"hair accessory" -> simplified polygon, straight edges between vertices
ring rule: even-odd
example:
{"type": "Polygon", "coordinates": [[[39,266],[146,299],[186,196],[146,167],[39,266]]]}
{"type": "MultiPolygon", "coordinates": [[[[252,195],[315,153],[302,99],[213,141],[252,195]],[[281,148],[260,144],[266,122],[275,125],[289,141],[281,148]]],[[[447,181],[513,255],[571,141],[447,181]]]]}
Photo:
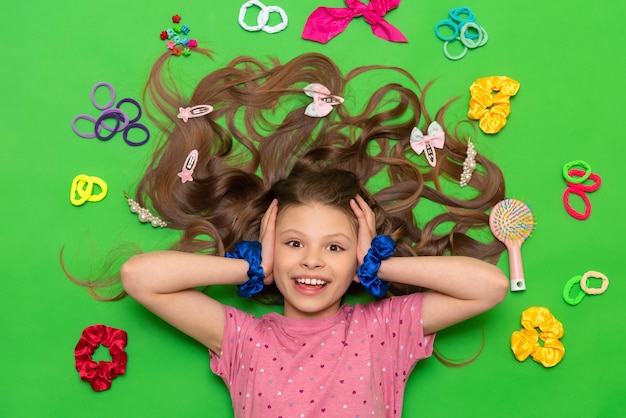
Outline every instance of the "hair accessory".
{"type": "Polygon", "coordinates": [[[529,208],[523,202],[513,199],[505,199],[496,204],[492,210],[489,217],[489,222],[490,228],[496,238],[505,244],[507,248],[509,256],[510,282],[510,287],[512,291],[518,291],[525,290],[525,284],[521,253],[521,246],[525,240],[529,237],[534,227],[534,218],[529,208]]]}
{"type": "Polygon", "coordinates": [[[580,275],[572,277],[566,284],[563,290],[563,298],[565,302],[573,306],[579,304],[586,295],[598,295],[602,294],[607,290],[609,283],[607,276],[597,271],[589,271],[580,277],[580,275]],[[602,280],[602,284],[600,288],[592,288],[588,287],[587,281],[590,277],[599,278],[602,280]],[[580,287],[579,292],[573,299],[571,296],[571,290],[577,283],[580,287]]]}
{"type": "Polygon", "coordinates": [[[370,248],[364,258],[363,262],[358,268],[357,272],[360,282],[369,293],[376,297],[384,297],[389,286],[389,282],[380,279],[377,274],[382,260],[386,260],[394,254],[396,244],[390,236],[378,235],[373,238],[370,248]]]}
{"type": "Polygon", "coordinates": [[[468,138],[468,143],[466,157],[463,164],[463,170],[460,177],[460,187],[464,187],[468,184],[471,179],[472,175],[475,170],[476,166],[475,158],[477,154],[475,150],[474,144],[472,143],[471,138],[468,138]]]}
{"type": "Polygon", "coordinates": [[[249,0],[241,6],[238,20],[241,27],[248,31],[252,32],[261,30],[267,33],[272,34],[279,32],[287,28],[288,22],[288,18],[284,10],[277,6],[266,6],[258,0],[249,0]],[[252,6],[256,6],[260,9],[259,14],[257,17],[257,26],[246,25],[245,20],[246,10],[252,6]],[[281,18],[281,23],[273,26],[267,26],[271,12],[278,12],[281,18]]]}
{"type": "Polygon", "coordinates": [[[564,301],[570,305],[574,306],[580,303],[585,296],[585,292],[579,288],[579,292],[576,296],[572,298],[571,295],[572,288],[577,284],[581,284],[580,283],[582,276],[578,275],[571,278],[565,285],[563,291],[563,297],[564,301]]]}
{"type": "Polygon", "coordinates": [[[189,118],[192,118],[204,116],[212,112],[215,109],[210,105],[195,105],[197,106],[183,108],[179,106],[179,112],[177,116],[178,118],[183,120],[186,124],[189,118]]]}
{"type": "Polygon", "coordinates": [[[387,22],[384,18],[387,12],[398,7],[401,0],[370,0],[367,4],[358,0],[344,0],[348,8],[341,8],[319,7],[312,12],[308,18],[303,29],[302,38],[325,44],[345,30],[353,18],[363,16],[365,21],[370,25],[374,35],[385,40],[395,42],[408,42],[405,36],[395,27],[387,22]]]}
{"type": "Polygon", "coordinates": [[[183,48],[194,48],[198,45],[196,40],[191,40],[186,36],[191,30],[187,25],[180,25],[181,17],[177,14],[172,17],[173,27],[161,32],[160,37],[161,40],[168,41],[166,44],[167,49],[172,50],[172,55],[179,56],[181,55],[186,56],[190,56],[190,50],[187,51],[183,48]]]}
{"type": "Polygon", "coordinates": [[[477,48],[486,44],[488,40],[488,35],[486,30],[476,22],[474,13],[467,7],[453,8],[449,13],[449,19],[442,20],[435,25],[435,34],[440,40],[444,41],[443,50],[445,56],[451,60],[458,60],[464,57],[469,49],[477,48]],[[463,44],[463,50],[459,55],[453,56],[450,54],[448,49],[449,43],[457,40],[463,44]],[[450,27],[453,33],[449,36],[444,35],[439,31],[443,27],[450,27]]]}
{"type": "Polygon", "coordinates": [[[314,100],[307,106],[304,113],[308,116],[313,117],[323,117],[329,114],[333,107],[343,103],[344,99],[340,96],[332,95],[329,89],[323,85],[318,83],[312,83],[303,88],[305,94],[314,100]]]}
{"type": "Polygon", "coordinates": [[[261,255],[262,249],[261,243],[257,241],[242,241],[234,245],[234,252],[228,252],[224,255],[228,258],[239,259],[245,260],[250,264],[247,273],[249,280],[242,285],[238,286],[238,295],[241,297],[250,297],[255,294],[261,292],[264,286],[263,280],[265,276],[261,263],[262,259],[261,255]]]}
{"type": "Polygon", "coordinates": [[[135,100],[131,98],[123,98],[113,107],[116,93],[111,83],[101,82],[92,87],[91,98],[92,103],[97,109],[102,110],[98,118],[85,114],[79,114],[73,118],[71,124],[72,128],[76,134],[84,138],[92,138],[96,137],[103,141],[108,141],[117,133],[121,131],[125,142],[129,145],[134,146],[138,146],[147,143],[150,137],[150,132],[146,126],[138,122],[142,115],[142,110],[140,104],[135,100]],[[96,100],[95,95],[96,89],[102,85],[108,89],[111,96],[109,102],[105,105],[99,105],[96,100]],[[139,142],[135,142],[128,139],[131,129],[139,129],[144,131],[146,135],[145,139],[139,142]],[[76,123],[80,120],[86,120],[94,123],[94,132],[83,132],[78,129],[76,123]],[[137,115],[131,119],[127,113],[120,108],[126,103],[130,103],[137,109],[137,115]],[[105,121],[112,118],[116,120],[115,126],[111,127],[105,121]],[[109,131],[108,135],[101,134],[103,129],[109,131]]]}
{"type": "Polygon", "coordinates": [[[581,160],[576,160],[565,164],[562,169],[564,178],[567,182],[575,184],[582,184],[591,176],[592,172],[591,166],[585,161],[581,160]],[[573,167],[580,167],[584,169],[581,173],[576,174],[577,177],[573,177],[569,172],[573,167]]]}
{"type": "Polygon", "coordinates": [[[410,136],[410,145],[417,154],[422,154],[422,152],[426,151],[425,155],[428,162],[433,168],[436,164],[436,154],[434,148],[443,148],[445,141],[445,135],[441,126],[434,120],[428,127],[428,133],[425,137],[419,128],[416,127],[412,129],[410,136]]]}
{"type": "Polygon", "coordinates": [[[568,186],[563,195],[563,203],[568,214],[578,220],[585,220],[591,215],[591,204],[586,194],[596,191],[600,186],[602,182],[601,178],[598,174],[590,173],[590,167],[589,170],[585,171],[577,169],[570,169],[565,178],[568,186]],[[569,194],[574,194],[581,197],[585,206],[585,213],[580,213],[572,208],[569,202],[569,194]],[[588,173],[588,179],[594,182],[592,185],[585,185],[579,182],[572,182],[573,176],[583,177],[588,173]]]}
{"type": "Polygon", "coordinates": [[[133,199],[126,193],[123,193],[127,199],[128,204],[132,213],[137,213],[139,222],[145,223],[149,222],[154,227],[159,227],[163,228],[167,227],[167,223],[155,216],[147,209],[142,207],[133,199]]]}
{"type": "Polygon", "coordinates": [[[192,175],[196,166],[198,158],[198,151],[194,148],[188,155],[185,161],[181,172],[176,174],[181,178],[181,182],[184,183],[188,181],[193,181],[192,175]]]}
{"type": "Polygon", "coordinates": [[[86,174],[79,174],[74,179],[71,186],[70,197],[70,202],[75,206],[79,206],[88,201],[91,202],[98,202],[105,198],[108,191],[108,187],[105,181],[98,177],[85,175],[86,174]],[[99,194],[93,195],[93,188],[94,184],[98,185],[101,190],[99,194]]]}
{"type": "Polygon", "coordinates": [[[591,167],[588,163],[582,160],[576,160],[565,164],[562,170],[564,179],[570,183],[579,184],[584,183],[588,179],[592,172],[591,167]],[[569,170],[574,167],[581,167],[584,169],[584,173],[581,176],[580,174],[576,177],[574,177],[569,174],[569,170]]]}
{"type": "Polygon", "coordinates": [[[510,97],[515,95],[519,91],[520,83],[506,76],[493,76],[477,79],[470,87],[471,98],[469,104],[468,118],[475,120],[479,120],[479,126],[482,131],[487,134],[494,134],[498,132],[505,126],[507,118],[510,113],[510,97]]]}
{"type": "Polygon", "coordinates": [[[580,281],[580,287],[586,294],[591,295],[599,295],[603,293],[607,290],[609,283],[607,276],[599,272],[595,271],[587,271],[582,277],[580,281]],[[595,278],[599,278],[602,280],[602,284],[600,288],[589,288],[587,284],[587,279],[591,277],[595,278]]]}
{"type": "Polygon", "coordinates": [[[76,369],[79,373],[81,380],[88,381],[94,391],[99,392],[109,389],[113,379],[121,375],[125,374],[127,362],[127,353],[124,351],[127,344],[127,335],[126,331],[114,328],[104,325],[99,324],[89,326],[84,329],[74,351],[76,369]],[[111,361],[95,361],[91,358],[95,351],[101,345],[107,347],[111,356],[111,361]]]}
{"type": "Polygon", "coordinates": [[[562,323],[555,318],[547,307],[532,307],[525,310],[522,314],[521,322],[523,329],[513,332],[510,341],[512,350],[515,356],[518,361],[524,361],[531,355],[533,360],[541,364],[545,367],[552,367],[558,364],[563,358],[565,353],[565,349],[560,339],[564,334],[564,329],[562,323]],[[543,341],[543,345],[538,342],[539,338],[543,341]]]}

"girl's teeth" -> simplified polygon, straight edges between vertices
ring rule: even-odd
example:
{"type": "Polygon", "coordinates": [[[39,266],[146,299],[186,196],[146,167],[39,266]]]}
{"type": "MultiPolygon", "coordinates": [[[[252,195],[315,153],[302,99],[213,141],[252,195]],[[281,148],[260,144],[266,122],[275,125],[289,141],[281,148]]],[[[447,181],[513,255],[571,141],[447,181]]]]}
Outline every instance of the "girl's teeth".
{"type": "Polygon", "coordinates": [[[326,282],[320,279],[303,278],[299,278],[295,280],[301,284],[312,285],[316,285],[320,286],[326,284],[326,282]]]}

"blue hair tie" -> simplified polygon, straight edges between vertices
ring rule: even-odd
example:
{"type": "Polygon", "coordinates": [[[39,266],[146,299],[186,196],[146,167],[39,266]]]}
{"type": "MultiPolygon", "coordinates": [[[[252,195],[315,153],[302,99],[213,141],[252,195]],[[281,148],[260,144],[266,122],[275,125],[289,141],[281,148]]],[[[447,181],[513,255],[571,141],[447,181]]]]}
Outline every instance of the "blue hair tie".
{"type": "Polygon", "coordinates": [[[224,255],[228,258],[239,259],[245,259],[249,264],[249,268],[247,272],[249,279],[246,283],[238,286],[238,296],[243,297],[250,297],[255,294],[261,292],[264,286],[263,280],[265,276],[261,263],[262,260],[261,253],[262,248],[260,242],[256,241],[242,241],[234,245],[234,252],[229,252],[224,255]]]}
{"type": "Polygon", "coordinates": [[[377,275],[382,260],[386,260],[394,254],[395,248],[395,242],[389,236],[379,235],[372,240],[371,246],[364,258],[363,264],[359,266],[357,274],[362,285],[368,292],[376,297],[383,297],[385,294],[389,285],[388,281],[381,280],[377,275]]]}

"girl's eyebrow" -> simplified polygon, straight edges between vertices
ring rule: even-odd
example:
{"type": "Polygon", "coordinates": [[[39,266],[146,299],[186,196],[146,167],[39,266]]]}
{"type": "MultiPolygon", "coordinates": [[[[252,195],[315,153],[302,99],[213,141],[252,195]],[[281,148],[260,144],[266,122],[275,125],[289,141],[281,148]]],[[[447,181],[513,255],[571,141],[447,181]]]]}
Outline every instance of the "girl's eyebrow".
{"type": "MultiPolygon", "coordinates": [[[[346,234],[341,232],[336,232],[338,233],[334,233],[323,236],[322,238],[329,240],[331,239],[342,238],[349,240],[352,240],[353,238],[346,234]]],[[[280,231],[280,235],[290,234],[303,235],[307,235],[301,231],[294,229],[288,229],[281,232],[280,231]]]]}

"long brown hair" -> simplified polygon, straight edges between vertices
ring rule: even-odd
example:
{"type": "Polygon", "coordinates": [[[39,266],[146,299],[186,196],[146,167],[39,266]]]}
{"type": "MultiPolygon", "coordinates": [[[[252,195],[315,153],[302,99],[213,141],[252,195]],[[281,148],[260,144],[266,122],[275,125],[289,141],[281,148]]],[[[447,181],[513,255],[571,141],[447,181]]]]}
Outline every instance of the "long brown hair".
{"type": "MultiPolygon", "coordinates": [[[[488,211],[504,197],[505,189],[502,171],[482,154],[476,156],[477,169],[469,183],[470,193],[449,192],[451,183],[459,191],[458,182],[466,156],[467,144],[459,129],[461,121],[453,122],[449,130],[444,117],[453,99],[447,102],[433,114],[426,111],[425,100],[431,84],[422,88],[408,72],[398,67],[360,66],[344,75],[331,59],[318,53],[305,53],[283,64],[274,59],[265,63],[253,57],[240,57],[204,76],[189,97],[176,84],[169,68],[170,55],[164,54],[153,66],[144,93],[148,113],[162,133],[162,138],[136,190],[136,200],[168,223],[169,227],[183,231],[173,248],[182,251],[224,255],[240,240],[258,240],[260,219],[273,197],[296,193],[293,199],[305,199],[298,191],[320,191],[339,194],[337,206],[346,205],[345,196],[354,197],[354,190],[364,195],[376,214],[378,233],[391,235],[396,242],[398,256],[455,254],[469,256],[496,262],[504,247],[497,240],[472,238],[472,232],[488,228],[488,211]],[[437,152],[437,164],[431,167],[414,154],[409,143],[411,130],[417,126],[424,131],[435,120],[445,129],[445,147],[437,152]],[[324,118],[307,117],[304,112],[311,99],[302,92],[309,83],[321,83],[334,94],[347,99],[324,118]],[[383,71],[402,81],[382,84],[362,103],[351,104],[355,93],[350,87],[355,79],[383,71]],[[192,182],[183,183],[177,175],[189,152],[197,149],[199,155],[192,182]],[[210,104],[215,110],[208,115],[183,121],[177,117],[179,108],[210,104]],[[327,181],[331,172],[348,173],[332,187],[327,181]],[[436,215],[421,209],[426,199],[440,209],[436,215]],[[346,178],[357,189],[337,190],[346,187],[346,178]],[[367,191],[375,182],[384,184],[376,190],[367,191]],[[323,173],[319,176],[306,176],[308,172],[323,173]]],[[[310,199],[327,199],[319,192],[310,199]]],[[[198,49],[199,53],[211,57],[210,51],[198,49]]],[[[416,291],[406,287],[394,293],[416,291]]]]}

